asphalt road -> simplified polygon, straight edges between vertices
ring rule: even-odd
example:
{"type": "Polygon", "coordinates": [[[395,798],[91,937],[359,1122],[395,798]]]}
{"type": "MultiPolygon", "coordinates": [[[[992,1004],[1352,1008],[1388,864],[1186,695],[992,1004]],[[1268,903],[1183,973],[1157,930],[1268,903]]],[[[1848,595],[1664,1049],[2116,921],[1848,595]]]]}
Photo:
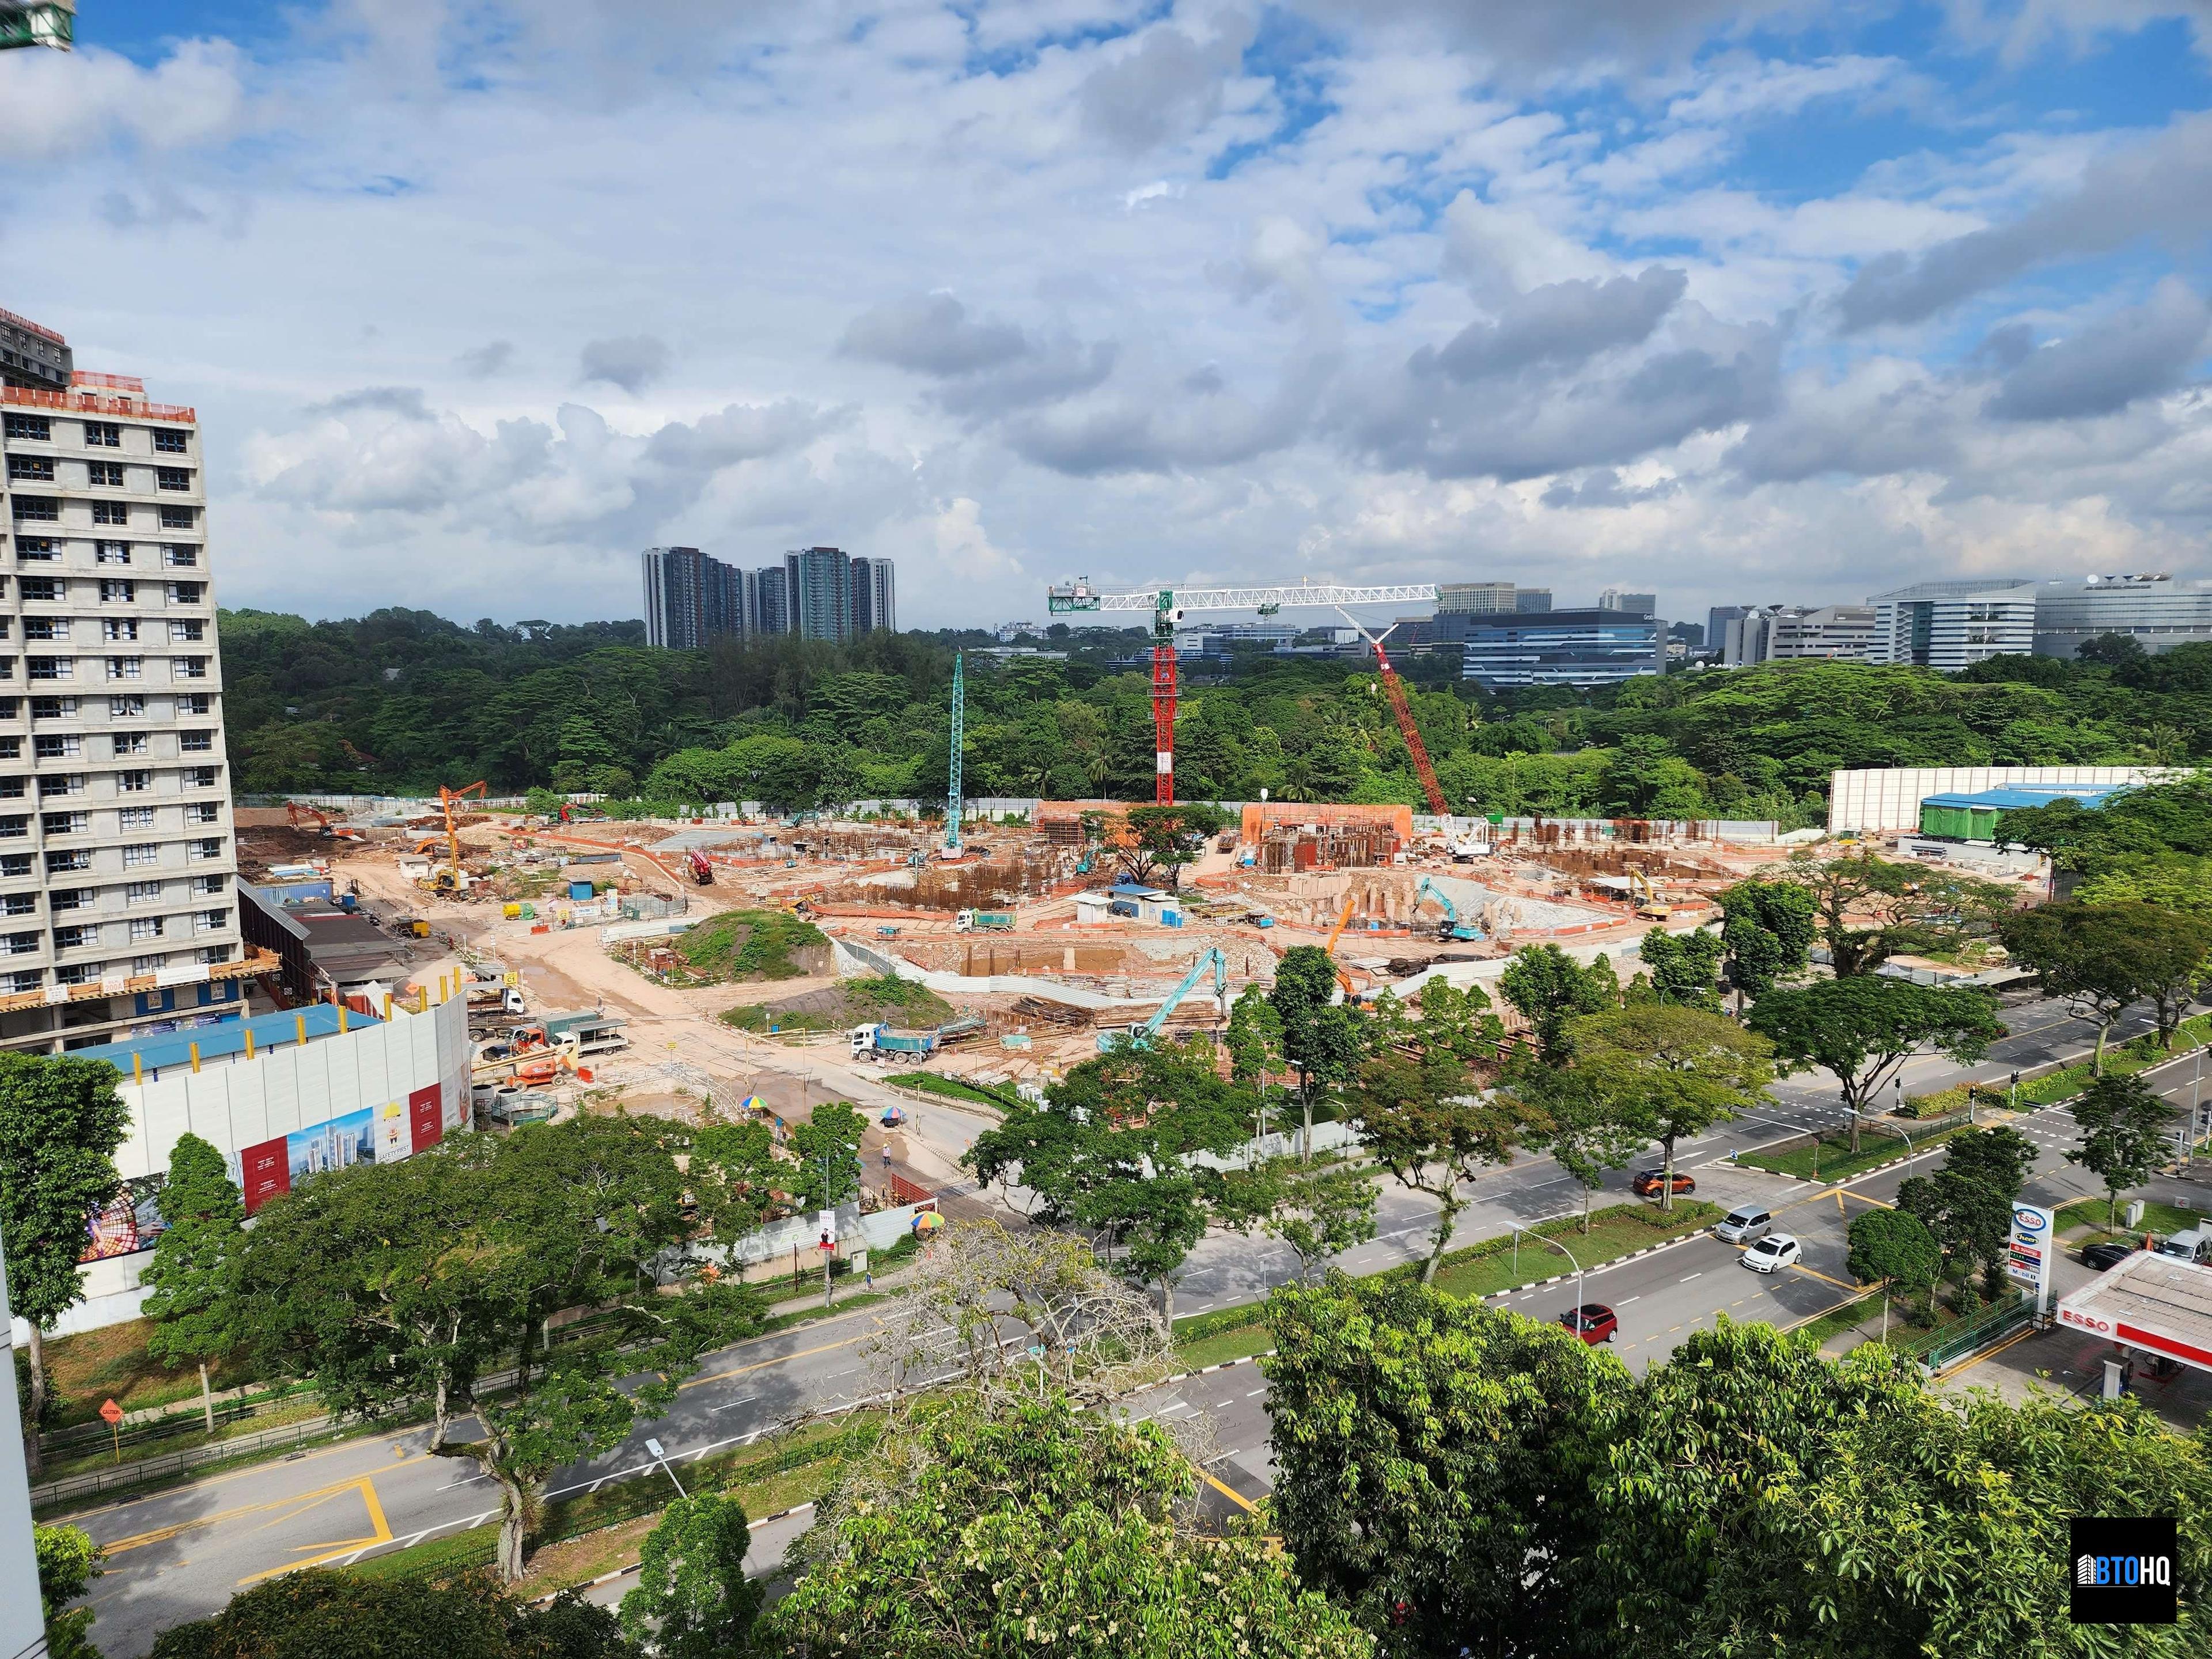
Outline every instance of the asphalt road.
{"type": "MultiPolygon", "coordinates": [[[[420,1429],[308,1452],[73,1517],[110,1552],[106,1573],[94,1585],[95,1638],[112,1659],[137,1659],[167,1626],[215,1610],[238,1589],[304,1565],[336,1565],[495,1518],[498,1495],[468,1460],[429,1456],[420,1429]]],[[[1608,1303],[1621,1316],[1616,1350],[1632,1368],[1647,1364],[1717,1316],[1800,1323],[1848,1299],[1844,1231],[1856,1211],[1893,1197],[1898,1182],[1936,1154],[1845,1183],[1841,1191],[1727,1166],[1730,1148],[1803,1130],[1834,1110],[1815,1095],[1783,1098],[1758,1126],[1733,1125],[1678,1149],[1678,1161],[1698,1175],[1701,1195],[1727,1206],[1752,1196],[1775,1201],[1784,1226],[1805,1242],[1802,1266],[1769,1277],[1744,1271],[1735,1249],[1705,1234],[1569,1282],[1518,1292],[1505,1305],[1549,1320],[1581,1298],[1608,1303]]],[[[852,1405],[877,1386],[862,1347],[876,1323],[866,1310],[726,1350],[686,1384],[672,1411],[608,1453],[563,1472],[550,1487],[559,1496],[652,1467],[642,1441],[657,1437],[677,1464],[744,1443],[801,1417],[852,1405]]],[[[1224,1505],[1264,1493],[1271,1480],[1262,1381],[1256,1366],[1241,1365],[1149,1393],[1133,1409],[1168,1421],[1199,1418],[1199,1453],[1224,1505]]],[[[1547,1160],[1528,1159],[1475,1182],[1476,1206],[1460,1223],[1467,1238],[1580,1207],[1580,1190],[1547,1160]]],[[[1258,1294],[1288,1274],[1288,1255],[1258,1241],[1209,1239],[1185,1279],[1182,1311],[1258,1294]]],[[[1431,1212],[1424,1200],[1386,1188],[1382,1237],[1342,1260],[1354,1272],[1424,1255],[1431,1212]]],[[[2073,1138],[2070,1119],[2051,1109],[2022,1122],[2042,1152],[2027,1190],[2040,1201],[2058,1201],[2096,1189],[2095,1182],[2060,1157],[2073,1138]]],[[[2043,1050],[2078,1048],[2080,1031],[2035,1016],[2033,1005],[2011,1011],[2021,1049],[1977,1069],[1993,1076],[2043,1050]]],[[[2153,1074],[2169,1097],[2187,1103],[2195,1063],[2185,1060],[2153,1074]]],[[[754,1561],[770,1571],[800,1519],[758,1535],[754,1561]]],[[[2069,1262],[2060,1267],[2062,1292],[2087,1273],[2069,1262]]]]}

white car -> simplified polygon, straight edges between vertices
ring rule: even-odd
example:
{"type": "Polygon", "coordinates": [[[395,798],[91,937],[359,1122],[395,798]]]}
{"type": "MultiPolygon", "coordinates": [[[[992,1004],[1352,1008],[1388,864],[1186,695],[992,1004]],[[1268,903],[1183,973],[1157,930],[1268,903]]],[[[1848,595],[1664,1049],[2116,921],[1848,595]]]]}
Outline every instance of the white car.
{"type": "Polygon", "coordinates": [[[1741,1258],[1741,1265],[1761,1273],[1769,1273],[1797,1262],[1802,1255],[1802,1244],[1793,1235],[1771,1234],[1756,1241],[1747,1248],[1741,1258]]]}

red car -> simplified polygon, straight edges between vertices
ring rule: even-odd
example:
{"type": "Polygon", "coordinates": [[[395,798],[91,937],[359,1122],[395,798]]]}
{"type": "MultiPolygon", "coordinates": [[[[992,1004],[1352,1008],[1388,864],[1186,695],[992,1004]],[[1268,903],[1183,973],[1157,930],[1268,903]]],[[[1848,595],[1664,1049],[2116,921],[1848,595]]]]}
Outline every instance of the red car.
{"type": "MultiPolygon", "coordinates": [[[[1640,1171],[1632,1181],[1632,1191],[1638,1196],[1649,1198],[1661,1195],[1668,1182],[1664,1167],[1640,1171]]],[[[1678,1170],[1672,1176],[1672,1191],[1678,1195],[1692,1194],[1697,1189],[1693,1176],[1678,1170]]]]}
{"type": "Polygon", "coordinates": [[[1582,1304],[1559,1316],[1559,1322],[1569,1330],[1580,1336],[1585,1343],[1592,1346],[1612,1340],[1618,1331],[1618,1320],[1613,1310],[1606,1304],[1582,1304]]]}

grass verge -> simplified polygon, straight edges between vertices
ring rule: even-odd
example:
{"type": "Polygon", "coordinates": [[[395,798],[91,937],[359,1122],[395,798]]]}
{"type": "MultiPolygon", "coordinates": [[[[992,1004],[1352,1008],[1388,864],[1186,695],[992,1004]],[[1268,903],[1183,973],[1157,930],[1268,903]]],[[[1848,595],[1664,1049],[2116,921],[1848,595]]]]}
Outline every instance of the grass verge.
{"type": "MultiPolygon", "coordinates": [[[[2154,1200],[2145,1200],[2143,1215],[2139,1224],[2130,1228],[2123,1220],[2118,1229],[2107,1228],[2107,1200],[2102,1196],[2090,1196],[2069,1201],[2057,1212],[2054,1223],[2061,1237],[2072,1244],[2085,1245],[2112,1237],[2138,1243],[2143,1232],[2167,1235],[2207,1224],[2205,1213],[2154,1200]],[[2072,1235],[2075,1229],[2084,1230],[2077,1236],[2072,1235]]],[[[2129,1200],[2123,1197],[2118,1208],[2124,1218],[2129,1200]]]]}
{"type": "MultiPolygon", "coordinates": [[[[1909,1146],[1903,1138],[1862,1127],[1860,1149],[1853,1153],[1845,1135],[1826,1136],[1816,1145],[1798,1146],[1777,1153],[1740,1153],[1735,1161],[1740,1165],[1802,1180],[1815,1179],[1826,1182],[1841,1182],[1865,1170],[1907,1155],[1909,1146]]],[[[1909,1152],[1917,1154],[1942,1142],[1967,1126],[1960,1122],[1923,1135],[1911,1134],[1909,1152]]]]}
{"type": "MultiPolygon", "coordinates": [[[[2105,1065],[2108,1073],[2129,1076],[2179,1057],[2212,1042],[2212,1015],[2197,1015],[2183,1021],[2177,1029],[2172,1050],[2159,1047],[2154,1033],[2108,1046],[2105,1065]]],[[[2082,1061],[2021,1083],[2017,1097],[2021,1107],[2043,1107],[2069,1100],[2085,1091],[2094,1077],[2093,1062],[2082,1061]]],[[[1967,1085],[1960,1085],[1932,1095],[1913,1097],[1924,1116],[1966,1109],[1967,1085]]],[[[1987,1101],[1992,1085],[1982,1085],[1982,1097],[1987,1101]]]]}
{"type": "Polygon", "coordinates": [[[1000,1111],[1016,1109],[1021,1103],[1009,1091],[1001,1094],[957,1079],[916,1071],[894,1074],[884,1079],[886,1083],[950,1098],[981,1103],[1000,1111]]]}

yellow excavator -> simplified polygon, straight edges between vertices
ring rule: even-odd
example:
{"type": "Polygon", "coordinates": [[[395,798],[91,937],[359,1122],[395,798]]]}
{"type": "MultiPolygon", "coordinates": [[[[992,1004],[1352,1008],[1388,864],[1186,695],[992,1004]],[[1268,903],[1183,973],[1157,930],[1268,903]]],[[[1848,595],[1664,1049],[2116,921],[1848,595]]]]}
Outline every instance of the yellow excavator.
{"type": "Polygon", "coordinates": [[[1357,994],[1348,975],[1342,966],[1334,962],[1334,951],[1339,939],[1346,928],[1355,908],[1355,896],[1347,893],[1342,909],[1327,939],[1323,950],[1331,957],[1336,976],[1346,1002],[1350,1003],[1357,1000],[1357,994]]]}
{"type": "Polygon", "coordinates": [[[1635,907],[1635,915],[1641,919],[1664,921],[1671,917],[1674,907],[1660,900],[1647,874],[1640,869],[1632,867],[1627,872],[1634,890],[1639,896],[1635,907]]]}

